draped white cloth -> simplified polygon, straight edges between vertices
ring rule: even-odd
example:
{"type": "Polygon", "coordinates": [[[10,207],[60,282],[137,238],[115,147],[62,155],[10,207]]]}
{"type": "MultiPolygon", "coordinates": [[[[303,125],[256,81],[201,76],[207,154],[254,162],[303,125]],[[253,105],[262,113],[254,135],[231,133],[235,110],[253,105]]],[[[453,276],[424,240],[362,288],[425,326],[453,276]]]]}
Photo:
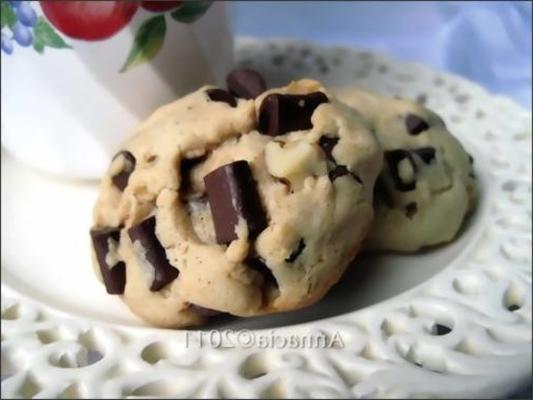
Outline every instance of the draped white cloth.
{"type": "Polygon", "coordinates": [[[293,37],[328,44],[334,44],[373,49],[390,54],[401,59],[423,63],[437,69],[456,73],[479,83],[492,92],[509,96],[527,108],[531,108],[532,7],[530,2],[509,1],[493,2],[384,2],[378,1],[338,2],[334,1],[316,2],[257,2],[233,2],[230,11],[236,34],[260,37],[293,37]]]}

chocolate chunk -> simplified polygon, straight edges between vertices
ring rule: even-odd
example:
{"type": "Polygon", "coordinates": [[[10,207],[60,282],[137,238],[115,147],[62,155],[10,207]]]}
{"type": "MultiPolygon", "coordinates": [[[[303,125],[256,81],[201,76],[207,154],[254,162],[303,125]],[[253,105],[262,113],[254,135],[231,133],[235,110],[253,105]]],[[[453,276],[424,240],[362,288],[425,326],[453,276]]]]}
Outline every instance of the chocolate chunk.
{"type": "Polygon", "coordinates": [[[101,273],[107,293],[112,294],[123,294],[126,280],[126,272],[125,263],[120,261],[113,265],[109,265],[106,260],[109,252],[109,244],[110,240],[118,243],[120,240],[120,228],[105,228],[101,229],[92,229],[90,232],[97,261],[99,265],[101,273]]]}
{"type": "Polygon", "coordinates": [[[263,259],[259,257],[248,257],[244,263],[253,269],[262,274],[265,280],[265,283],[270,284],[274,284],[272,285],[278,286],[277,282],[272,272],[265,263],[263,259]]]}
{"type": "Polygon", "coordinates": [[[180,183],[179,192],[181,198],[185,197],[188,193],[190,189],[190,174],[192,169],[196,166],[204,161],[208,157],[205,155],[189,159],[182,159],[180,165],[180,183]]]}
{"type": "Polygon", "coordinates": [[[417,203],[413,202],[407,204],[405,209],[407,218],[412,219],[415,214],[416,214],[417,210],[417,203]]]}
{"type": "Polygon", "coordinates": [[[155,233],[156,221],[155,216],[152,216],[127,230],[132,243],[138,240],[145,251],[145,255],[147,262],[151,264],[154,269],[154,279],[150,288],[151,291],[158,291],[166,285],[178,277],[179,271],[171,265],[167,259],[165,250],[159,241],[155,233]]]}
{"type": "Polygon", "coordinates": [[[378,204],[383,203],[389,208],[393,208],[394,204],[392,199],[387,189],[381,174],[377,179],[376,183],[374,187],[373,196],[373,201],[374,205],[378,204]]]}
{"type": "Polygon", "coordinates": [[[435,149],[431,147],[424,147],[420,148],[411,150],[413,152],[417,154],[426,164],[430,164],[431,162],[435,157],[435,149]]]}
{"type": "Polygon", "coordinates": [[[206,92],[211,101],[218,102],[224,102],[228,104],[232,107],[236,107],[237,103],[235,99],[231,94],[224,90],[215,88],[216,89],[208,89],[206,92]]]}
{"type": "Polygon", "coordinates": [[[413,135],[417,135],[424,131],[429,129],[430,127],[428,123],[426,121],[419,117],[413,114],[408,114],[405,121],[407,130],[409,134],[413,135]]]}
{"type": "Polygon", "coordinates": [[[136,163],[136,159],[130,152],[126,151],[121,151],[114,156],[113,159],[114,160],[119,157],[124,157],[124,168],[119,173],[111,177],[112,182],[119,190],[123,191],[128,183],[129,177],[133,171],[135,167],[136,163]]]}
{"type": "Polygon", "coordinates": [[[271,94],[264,99],[260,107],[259,116],[259,125],[258,130],[263,134],[275,136],[284,134],[288,132],[308,129],[312,128],[311,118],[314,111],[320,104],[328,102],[328,99],[324,93],[320,92],[315,92],[305,95],[271,94]]]}
{"type": "Polygon", "coordinates": [[[247,68],[241,68],[233,71],[226,77],[226,81],[229,92],[236,97],[247,99],[254,99],[266,90],[266,84],[264,79],[257,71],[247,68]]]}
{"type": "Polygon", "coordinates": [[[325,136],[321,136],[319,140],[319,145],[323,150],[326,156],[330,161],[335,162],[335,160],[332,154],[333,149],[338,142],[340,138],[333,138],[325,136]]]}
{"type": "Polygon", "coordinates": [[[346,166],[341,165],[337,165],[333,170],[329,172],[328,176],[333,183],[336,179],[349,174],[350,175],[357,181],[360,183],[362,183],[361,179],[356,174],[349,171],[346,166]]]}
{"type": "Polygon", "coordinates": [[[292,263],[297,259],[304,249],[305,247],[305,242],[303,238],[299,241],[297,248],[291,253],[289,257],[284,260],[287,262],[292,263]]]}
{"type": "Polygon", "coordinates": [[[410,153],[407,150],[399,149],[398,150],[388,151],[384,153],[385,159],[389,167],[390,172],[394,183],[397,190],[404,192],[414,190],[416,186],[416,180],[407,183],[403,182],[399,175],[398,170],[398,166],[401,161],[405,159],[408,159],[414,171],[416,172],[416,166],[414,162],[410,153]]]}
{"type": "Polygon", "coordinates": [[[189,303],[189,308],[199,315],[206,318],[215,316],[221,314],[222,314],[222,312],[215,310],[207,308],[191,303],[189,303]]]}
{"type": "Polygon", "coordinates": [[[471,154],[467,153],[467,154],[470,164],[473,164],[474,163],[474,159],[471,154]]]}
{"type": "Polygon", "coordinates": [[[237,238],[235,228],[238,224],[240,216],[246,221],[250,238],[255,238],[267,225],[266,218],[251,170],[247,161],[241,160],[220,167],[205,176],[204,181],[213,218],[217,242],[221,244],[227,244],[237,238]]]}

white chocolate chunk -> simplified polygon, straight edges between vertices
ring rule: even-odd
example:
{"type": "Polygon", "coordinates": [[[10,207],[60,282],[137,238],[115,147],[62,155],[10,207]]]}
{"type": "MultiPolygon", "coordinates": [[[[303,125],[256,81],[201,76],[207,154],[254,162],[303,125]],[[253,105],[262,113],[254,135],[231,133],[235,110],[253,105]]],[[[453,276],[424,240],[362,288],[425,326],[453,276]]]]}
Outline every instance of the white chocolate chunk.
{"type": "Polygon", "coordinates": [[[288,179],[291,183],[296,184],[300,183],[306,177],[312,175],[319,176],[327,173],[327,165],[322,152],[316,145],[303,141],[288,143],[282,146],[279,142],[272,142],[268,143],[265,149],[265,156],[268,172],[275,177],[288,179]]]}
{"type": "Polygon", "coordinates": [[[408,158],[404,158],[399,162],[398,167],[398,174],[402,182],[407,183],[409,183],[413,181],[415,172],[412,164],[408,158]]]}

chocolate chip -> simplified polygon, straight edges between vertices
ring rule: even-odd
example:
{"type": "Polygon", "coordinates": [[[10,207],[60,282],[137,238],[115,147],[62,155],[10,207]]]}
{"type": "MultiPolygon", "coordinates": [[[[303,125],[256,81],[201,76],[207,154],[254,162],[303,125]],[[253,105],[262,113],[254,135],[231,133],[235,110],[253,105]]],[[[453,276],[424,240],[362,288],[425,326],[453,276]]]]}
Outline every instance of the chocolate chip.
{"type": "Polygon", "coordinates": [[[181,198],[185,197],[188,193],[191,185],[190,180],[190,173],[193,168],[204,161],[208,157],[205,155],[202,156],[188,159],[182,159],[180,165],[180,183],[179,192],[181,198]]]}
{"type": "Polygon", "coordinates": [[[326,156],[330,161],[335,162],[335,160],[332,154],[333,149],[338,142],[340,138],[333,138],[325,136],[321,136],[319,140],[319,146],[321,147],[324,152],[326,156]]]}
{"type": "Polygon", "coordinates": [[[471,154],[467,153],[467,154],[470,164],[473,164],[474,163],[474,159],[471,154]]]}
{"type": "Polygon", "coordinates": [[[264,99],[260,107],[259,116],[259,125],[258,129],[260,133],[272,136],[282,135],[288,132],[308,129],[312,128],[311,118],[314,111],[320,104],[328,102],[328,99],[324,93],[320,92],[315,92],[305,95],[271,94],[264,99]]]}
{"type": "Polygon", "coordinates": [[[349,171],[346,166],[341,165],[337,165],[333,170],[329,172],[328,176],[333,183],[336,179],[349,174],[350,175],[357,181],[360,183],[362,183],[361,179],[356,174],[349,171]]]}
{"type": "Polygon", "coordinates": [[[378,178],[374,187],[373,197],[374,205],[376,205],[380,203],[384,203],[388,208],[393,208],[394,204],[392,199],[387,189],[381,174],[378,178]]]}
{"type": "Polygon", "coordinates": [[[136,164],[136,160],[134,156],[130,152],[126,151],[122,151],[113,156],[113,161],[119,157],[124,157],[124,166],[122,170],[111,178],[112,182],[119,190],[123,191],[127,185],[129,180],[129,176],[130,176],[134,169],[136,164]]]}
{"type": "Polygon", "coordinates": [[[349,174],[350,173],[346,167],[344,166],[337,166],[331,171],[330,171],[328,175],[329,177],[332,182],[336,180],[338,178],[349,174]]]}
{"type": "Polygon", "coordinates": [[[108,242],[113,241],[117,243],[120,241],[120,228],[103,228],[101,229],[92,229],[90,232],[96,257],[100,268],[101,273],[107,293],[112,294],[123,294],[126,280],[126,274],[125,263],[120,261],[113,265],[109,265],[107,262],[107,257],[110,250],[108,242]]]}
{"type": "Polygon", "coordinates": [[[399,175],[398,170],[398,166],[401,161],[405,159],[409,160],[410,163],[414,171],[416,172],[416,166],[414,162],[410,153],[407,150],[399,149],[398,150],[388,151],[384,153],[385,159],[387,163],[394,183],[397,190],[404,192],[414,190],[416,186],[416,180],[407,183],[403,182],[399,175]]]}
{"type": "Polygon", "coordinates": [[[264,79],[257,71],[247,68],[241,68],[233,71],[226,77],[226,81],[229,92],[236,97],[247,99],[254,99],[266,90],[266,84],[264,79]]]}
{"type": "Polygon", "coordinates": [[[156,221],[155,215],[132,227],[127,231],[132,242],[139,241],[145,252],[146,261],[151,264],[154,269],[154,279],[150,288],[151,291],[157,291],[178,277],[179,271],[168,262],[165,250],[159,241],[155,233],[156,221]]]}
{"type": "Polygon", "coordinates": [[[429,129],[429,125],[426,121],[419,117],[413,114],[408,114],[405,121],[407,130],[409,134],[413,135],[417,135],[424,131],[429,129]]]}
{"type": "Polygon", "coordinates": [[[211,101],[218,102],[224,102],[228,104],[232,107],[236,107],[237,103],[235,99],[231,94],[226,91],[222,89],[214,88],[216,89],[208,89],[206,92],[211,101]]]}
{"type": "Polygon", "coordinates": [[[245,264],[251,268],[262,274],[265,280],[265,283],[269,284],[273,284],[276,286],[278,286],[277,282],[272,272],[265,263],[263,259],[259,257],[250,257],[245,260],[245,264]]]}
{"type": "Polygon", "coordinates": [[[435,157],[435,149],[431,147],[424,147],[420,148],[411,150],[413,152],[417,154],[426,164],[430,164],[431,162],[435,157]]]}
{"type": "Polygon", "coordinates": [[[191,303],[189,303],[189,308],[197,314],[201,316],[206,318],[211,317],[222,314],[220,311],[207,308],[191,303]]]}
{"type": "Polygon", "coordinates": [[[235,231],[240,216],[246,221],[250,238],[255,238],[267,225],[266,218],[251,170],[247,161],[241,160],[220,167],[211,172],[204,177],[204,181],[213,218],[217,243],[226,244],[237,238],[235,231]]]}
{"type": "Polygon", "coordinates": [[[412,219],[415,214],[416,214],[417,210],[417,203],[413,202],[407,204],[405,209],[407,218],[412,219]]]}
{"type": "Polygon", "coordinates": [[[305,242],[303,238],[299,241],[297,248],[291,253],[289,257],[284,260],[287,262],[292,263],[297,259],[304,249],[305,247],[305,242]]]}

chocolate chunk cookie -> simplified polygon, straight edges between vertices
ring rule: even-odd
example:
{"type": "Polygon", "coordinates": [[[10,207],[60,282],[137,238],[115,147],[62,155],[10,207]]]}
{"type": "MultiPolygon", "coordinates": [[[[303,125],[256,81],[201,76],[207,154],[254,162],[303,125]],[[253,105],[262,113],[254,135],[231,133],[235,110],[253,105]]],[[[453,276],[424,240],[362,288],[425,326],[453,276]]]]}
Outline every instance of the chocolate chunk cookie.
{"type": "Polygon", "coordinates": [[[373,218],[372,200],[374,183],[382,167],[382,154],[378,142],[356,112],[333,97],[316,81],[300,80],[280,89],[266,90],[260,78],[248,71],[229,79],[229,91],[207,86],[158,110],[137,128],[133,137],[122,147],[102,181],[98,200],[94,208],[93,249],[96,271],[110,294],[120,295],[133,312],[151,324],[168,327],[196,326],[218,312],[242,316],[252,316],[297,309],[318,301],[339,278],[359,250],[373,218]]]}
{"type": "Polygon", "coordinates": [[[473,161],[461,144],[448,130],[440,117],[426,108],[409,100],[383,97],[355,88],[350,88],[337,92],[340,99],[363,114],[375,133],[383,148],[385,161],[375,189],[376,217],[365,246],[368,249],[410,252],[421,248],[451,241],[457,234],[466,216],[473,208],[476,202],[476,185],[473,172],[473,161]]]}

